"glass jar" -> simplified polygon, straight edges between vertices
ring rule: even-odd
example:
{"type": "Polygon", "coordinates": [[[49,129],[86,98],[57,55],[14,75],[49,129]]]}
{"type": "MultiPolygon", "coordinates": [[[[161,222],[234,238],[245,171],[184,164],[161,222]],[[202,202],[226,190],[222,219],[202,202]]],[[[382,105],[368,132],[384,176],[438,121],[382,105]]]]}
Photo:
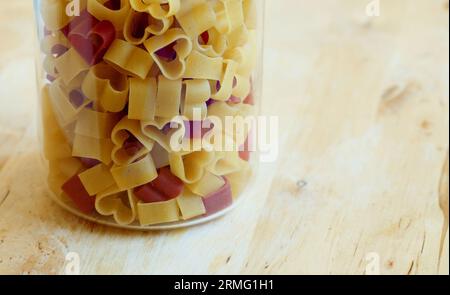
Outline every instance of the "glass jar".
{"type": "Polygon", "coordinates": [[[165,229],[197,224],[220,216],[232,208],[249,187],[258,162],[253,152],[254,120],[248,120],[259,113],[261,74],[260,65],[264,0],[34,0],[40,48],[37,66],[41,121],[40,135],[49,188],[57,203],[78,216],[103,224],[134,229],[165,229]]]}

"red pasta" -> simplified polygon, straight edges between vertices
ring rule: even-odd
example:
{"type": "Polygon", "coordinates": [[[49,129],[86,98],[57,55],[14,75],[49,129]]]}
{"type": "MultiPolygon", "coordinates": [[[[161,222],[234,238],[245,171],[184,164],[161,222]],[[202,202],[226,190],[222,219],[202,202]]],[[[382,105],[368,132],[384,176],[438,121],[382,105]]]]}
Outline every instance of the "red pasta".
{"type": "Polygon", "coordinates": [[[94,65],[102,61],[103,57],[115,38],[116,32],[112,23],[108,21],[99,21],[87,12],[85,11],[80,16],[75,18],[70,24],[63,29],[63,33],[67,36],[68,40],[77,51],[89,65],[94,65]]]}
{"type": "Polygon", "coordinates": [[[153,181],[136,189],[135,194],[139,199],[147,203],[167,201],[175,198],[181,195],[183,191],[184,185],[182,181],[171,173],[170,168],[164,167],[159,170],[158,177],[153,181]]]}
{"type": "Polygon", "coordinates": [[[67,195],[74,203],[83,213],[89,214],[93,212],[95,208],[95,197],[89,195],[89,194],[84,187],[78,175],[75,175],[66,182],[62,187],[62,189],[67,195]]]}

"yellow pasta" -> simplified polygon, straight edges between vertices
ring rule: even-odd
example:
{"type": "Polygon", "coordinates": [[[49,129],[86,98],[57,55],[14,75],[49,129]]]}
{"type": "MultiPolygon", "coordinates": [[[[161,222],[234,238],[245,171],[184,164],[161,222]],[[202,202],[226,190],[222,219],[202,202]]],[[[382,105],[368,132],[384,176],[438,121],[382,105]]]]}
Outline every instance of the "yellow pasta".
{"type": "Polygon", "coordinates": [[[43,68],[46,73],[51,76],[55,78],[58,78],[59,76],[58,72],[56,69],[56,59],[54,56],[50,55],[49,55],[45,57],[43,61],[43,68]]]}
{"type": "Polygon", "coordinates": [[[199,196],[187,191],[185,191],[181,196],[176,199],[180,210],[182,220],[187,220],[204,215],[206,212],[202,197],[199,196]]]}
{"type": "Polygon", "coordinates": [[[128,98],[129,86],[127,77],[105,63],[100,63],[91,68],[84,80],[82,86],[83,93],[90,99],[96,102],[96,103],[101,110],[111,112],[119,112],[124,109],[128,98]]]}
{"type": "Polygon", "coordinates": [[[182,108],[182,113],[186,118],[190,120],[194,120],[194,112],[196,111],[199,113],[201,121],[205,119],[207,114],[207,107],[206,102],[211,96],[211,88],[207,80],[188,80],[184,81],[185,87],[185,95],[184,104],[182,108]]]}
{"type": "Polygon", "coordinates": [[[71,21],[72,17],[67,15],[66,10],[67,2],[58,0],[41,0],[40,12],[46,26],[49,30],[56,31],[61,29],[67,25],[71,21]]]}
{"type": "Polygon", "coordinates": [[[234,173],[242,169],[242,167],[246,162],[239,158],[239,151],[234,151],[230,152],[216,152],[216,157],[214,161],[206,169],[215,175],[219,175],[221,176],[229,174],[234,173]]]}
{"type": "Polygon", "coordinates": [[[176,18],[181,27],[190,38],[193,39],[198,38],[199,35],[213,27],[216,21],[216,15],[211,5],[205,0],[201,1],[198,1],[197,5],[191,7],[191,9],[179,12],[176,16],[176,18]]]}
{"type": "Polygon", "coordinates": [[[117,10],[108,8],[104,5],[108,0],[88,0],[87,5],[87,9],[89,13],[99,20],[105,20],[109,21],[113,24],[117,31],[122,31],[125,20],[128,13],[130,9],[130,5],[129,0],[120,0],[120,9],[117,10]]]}
{"type": "Polygon", "coordinates": [[[186,69],[186,64],[185,60],[192,50],[192,41],[181,29],[177,28],[169,29],[163,36],[155,36],[144,42],[144,45],[152,57],[155,62],[159,67],[164,76],[169,79],[174,80],[180,79],[183,75],[186,69]],[[158,55],[158,51],[172,44],[175,43],[173,49],[177,55],[176,60],[168,61],[158,55]]]}
{"type": "Polygon", "coordinates": [[[154,144],[154,140],[146,136],[142,132],[140,122],[136,120],[131,120],[126,117],[124,117],[114,128],[111,135],[112,140],[115,146],[112,153],[112,159],[115,164],[119,166],[129,165],[137,160],[142,157],[148,154],[153,148],[154,144]],[[124,143],[131,137],[129,136],[133,136],[142,144],[142,148],[134,153],[130,154],[124,147],[124,143]]]}
{"type": "Polygon", "coordinates": [[[113,147],[113,142],[109,139],[99,139],[85,136],[77,134],[75,134],[73,145],[72,154],[73,157],[79,157],[84,158],[95,159],[100,161],[107,165],[111,164],[111,154],[113,147]]]}
{"type": "Polygon", "coordinates": [[[251,84],[250,78],[240,75],[236,74],[234,78],[236,79],[236,85],[233,89],[232,91],[232,95],[239,98],[243,100],[250,94],[252,85],[251,84]]]}
{"type": "Polygon", "coordinates": [[[182,83],[182,79],[174,80],[170,80],[162,76],[158,76],[158,87],[156,99],[155,116],[162,118],[171,118],[179,115],[181,99],[182,83]]]}
{"type": "Polygon", "coordinates": [[[99,164],[83,172],[78,175],[84,187],[89,194],[89,195],[93,196],[113,186],[115,182],[110,171],[110,167],[103,164],[99,164]]]}
{"type": "Polygon", "coordinates": [[[223,55],[228,48],[226,35],[219,33],[216,28],[212,28],[207,31],[208,35],[208,42],[205,44],[201,44],[200,41],[201,37],[193,39],[193,43],[194,49],[207,56],[212,57],[219,57],[223,55]]]}
{"type": "Polygon", "coordinates": [[[225,185],[225,180],[221,177],[214,174],[210,172],[205,172],[203,176],[200,180],[196,182],[191,184],[187,184],[187,187],[194,193],[199,196],[204,197],[209,195],[217,191],[225,185]]]}
{"type": "Polygon", "coordinates": [[[149,11],[152,16],[156,18],[161,19],[171,17],[173,16],[179,11],[180,7],[180,1],[183,1],[181,0],[160,0],[158,1],[150,1],[149,11]],[[167,5],[168,9],[163,8],[162,5],[167,5]]]}
{"type": "Polygon", "coordinates": [[[200,151],[201,152],[196,152],[183,156],[179,153],[175,153],[169,154],[169,159],[171,171],[173,174],[182,180],[187,184],[192,184],[198,182],[204,176],[206,169],[211,163],[214,159],[214,153],[210,152],[200,151]]]}
{"type": "MultiPolygon", "coordinates": [[[[219,101],[227,101],[231,96],[233,92],[234,83],[236,75],[237,67],[238,66],[236,62],[232,60],[226,60],[224,61],[225,67],[225,69],[222,76],[220,80],[220,87],[218,91],[214,91],[212,95],[212,98],[219,101]]],[[[216,90],[216,87],[213,87],[214,90],[216,90]]]]}
{"type": "Polygon", "coordinates": [[[223,66],[223,57],[218,57],[214,58],[206,56],[195,50],[193,50],[191,54],[187,57],[186,62],[186,69],[183,78],[197,79],[220,80],[222,76],[223,66]]]}
{"type": "Polygon", "coordinates": [[[66,48],[70,48],[71,46],[69,42],[62,32],[60,31],[56,31],[44,37],[42,41],[41,42],[41,50],[44,54],[48,55],[52,55],[54,54],[53,49],[54,51],[55,46],[61,46],[66,48]]]}
{"type": "Polygon", "coordinates": [[[53,170],[49,170],[49,174],[47,176],[47,183],[49,188],[57,197],[61,197],[63,193],[62,189],[62,185],[67,181],[68,177],[64,176],[64,175],[57,172],[58,171],[54,172],[53,170]]]}
{"type": "Polygon", "coordinates": [[[43,151],[45,157],[48,161],[65,159],[71,157],[71,148],[69,144],[63,131],[59,125],[58,120],[54,111],[49,93],[49,87],[47,84],[43,89],[41,94],[42,100],[42,118],[41,118],[43,127],[41,136],[42,136],[43,151]]]}
{"type": "MultiPolygon", "coordinates": [[[[130,44],[137,45],[141,44],[145,41],[152,35],[162,35],[172,26],[174,19],[173,17],[159,19],[155,18],[151,15],[145,12],[141,12],[131,9],[128,15],[124,25],[124,30],[123,32],[125,40],[129,42],[130,44]],[[142,29],[142,22],[146,23],[146,27],[142,29]]],[[[137,0],[140,2],[142,0],[137,0]]]]}
{"type": "Polygon", "coordinates": [[[142,121],[141,124],[142,131],[144,135],[154,140],[167,151],[170,152],[177,150],[177,151],[182,148],[183,140],[186,131],[184,123],[180,116],[173,118],[155,118],[155,120],[149,121],[142,121]],[[167,131],[163,130],[166,126],[170,126],[170,129],[167,131]]]}
{"type": "Polygon", "coordinates": [[[129,119],[148,121],[154,120],[155,116],[156,108],[157,83],[155,78],[150,78],[143,80],[136,78],[131,78],[130,81],[129,104],[128,109],[128,115],[129,119]]]}
{"type": "Polygon", "coordinates": [[[160,144],[156,143],[155,144],[153,148],[150,153],[154,161],[156,169],[157,168],[158,169],[169,166],[170,165],[169,158],[169,154],[167,150],[163,148],[160,144]]]}
{"type": "MultiPolygon", "coordinates": [[[[179,9],[177,13],[177,15],[183,15],[187,13],[193,9],[197,6],[204,3],[206,1],[204,0],[180,0],[182,1],[181,4],[182,4],[179,9]]],[[[151,0],[149,1],[154,1],[152,0],[151,0]]]]}
{"type": "Polygon", "coordinates": [[[256,0],[81,0],[81,17],[67,15],[69,0],[40,0],[44,32],[41,36],[42,66],[39,75],[46,82],[41,94],[43,151],[49,167],[47,179],[50,188],[62,202],[84,209],[92,209],[92,202],[84,208],[78,197],[95,196],[95,212],[102,216],[103,220],[125,226],[129,225],[147,227],[211,216],[229,204],[229,183],[234,199],[244,190],[253,172],[246,156],[236,149],[244,144],[253,127],[253,119],[247,119],[256,109],[253,105],[252,90],[257,59],[257,44],[258,6],[256,0]],[[202,125],[202,135],[192,134],[192,126],[202,125]],[[82,189],[82,194],[66,191],[70,185],[82,189]],[[169,198],[171,187],[172,182],[177,193],[177,198],[169,198]]]}
{"type": "Polygon", "coordinates": [[[255,68],[257,61],[257,38],[256,31],[253,30],[248,32],[248,42],[244,46],[233,48],[228,49],[224,54],[224,59],[231,59],[237,62],[238,66],[237,73],[243,76],[248,77],[250,76],[252,72],[255,68]]]}
{"type": "Polygon", "coordinates": [[[54,64],[58,74],[66,85],[70,84],[72,80],[74,80],[78,76],[84,72],[89,69],[89,67],[81,56],[77,52],[75,49],[72,48],[55,60],[54,64]]]}
{"type": "Polygon", "coordinates": [[[257,29],[257,22],[258,24],[257,15],[257,8],[256,1],[259,1],[257,0],[243,0],[243,8],[245,21],[245,25],[246,25],[248,29],[254,30],[257,29]]]}
{"type": "Polygon", "coordinates": [[[113,113],[105,113],[99,112],[89,109],[83,109],[78,116],[78,117],[75,129],[75,133],[86,136],[100,139],[103,138],[111,138],[111,132],[119,120],[118,115],[113,113]]]}
{"type": "Polygon", "coordinates": [[[120,225],[128,225],[132,223],[136,220],[137,216],[137,200],[132,191],[130,190],[120,190],[117,186],[113,186],[96,196],[95,207],[98,213],[105,216],[113,216],[115,221],[120,225]]]}
{"type": "Polygon", "coordinates": [[[131,7],[135,10],[141,12],[146,12],[150,13],[154,17],[159,19],[168,18],[174,16],[179,10],[181,6],[179,1],[186,1],[184,0],[130,0],[131,7]],[[167,8],[160,7],[164,4],[167,8]]]}
{"type": "Polygon", "coordinates": [[[152,59],[148,52],[125,41],[118,39],[116,39],[106,53],[104,57],[105,61],[110,64],[122,73],[143,79],[146,78],[153,64],[153,60],[152,59]]]}
{"type": "Polygon", "coordinates": [[[111,169],[111,172],[116,182],[119,189],[124,190],[132,189],[150,182],[157,178],[158,175],[153,161],[150,155],[147,155],[140,160],[136,162],[123,166],[116,166],[111,169]]]}
{"type": "Polygon", "coordinates": [[[58,121],[61,126],[66,126],[71,123],[75,121],[78,115],[83,109],[90,101],[79,95],[79,101],[74,101],[71,97],[71,93],[67,90],[65,85],[62,83],[61,79],[57,79],[50,85],[49,90],[49,94],[53,109],[58,121]]]}
{"type": "Polygon", "coordinates": [[[223,34],[229,34],[239,27],[244,23],[244,13],[242,4],[242,0],[219,0],[215,7],[217,15],[217,19],[216,28],[223,34]]]}
{"type": "Polygon", "coordinates": [[[249,31],[246,26],[247,25],[243,24],[237,28],[229,34],[227,35],[228,47],[229,48],[234,48],[244,46],[246,45],[249,39],[249,31]]]}
{"type": "Polygon", "coordinates": [[[69,157],[67,158],[59,159],[57,160],[49,161],[49,169],[51,173],[55,173],[62,176],[66,180],[71,177],[78,174],[79,172],[83,170],[83,166],[80,160],[75,158],[69,157]]]}
{"type": "Polygon", "coordinates": [[[173,222],[179,221],[180,215],[177,201],[178,200],[174,199],[169,201],[164,202],[150,203],[138,203],[137,206],[139,221],[142,226],[173,222]]]}
{"type": "MultiPolygon", "coordinates": [[[[254,123],[251,116],[254,108],[250,105],[244,104],[231,105],[224,102],[217,102],[209,107],[208,112],[208,116],[214,117],[220,121],[220,129],[217,125],[215,132],[220,133],[221,127],[224,132],[221,144],[227,144],[227,137],[230,137],[234,144],[235,148],[244,144],[249,132],[252,128],[254,123]],[[227,117],[231,118],[233,120],[227,120],[227,117]]],[[[222,145],[216,148],[221,148],[227,150],[226,147],[222,145]]]]}

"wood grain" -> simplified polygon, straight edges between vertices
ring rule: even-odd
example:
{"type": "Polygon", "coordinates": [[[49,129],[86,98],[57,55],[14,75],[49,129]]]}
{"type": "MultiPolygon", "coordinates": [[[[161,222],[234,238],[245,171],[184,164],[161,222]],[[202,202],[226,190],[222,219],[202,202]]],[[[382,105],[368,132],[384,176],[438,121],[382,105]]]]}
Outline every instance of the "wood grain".
{"type": "Polygon", "coordinates": [[[31,0],[12,1],[0,0],[0,34],[10,42],[0,42],[0,264],[0,274],[64,274],[67,252],[79,253],[82,274],[236,274],[364,274],[372,262],[371,257],[378,257],[380,274],[449,274],[448,208],[449,90],[448,1],[381,0],[380,17],[368,17],[364,11],[369,1],[353,0],[283,0],[283,5],[278,1],[267,1],[263,113],[280,117],[280,155],[277,162],[261,165],[257,186],[245,198],[238,208],[224,218],[198,227],[168,232],[141,233],[113,229],[86,222],[63,211],[48,198],[40,161],[36,136],[36,98],[33,64],[33,22],[31,0]]]}

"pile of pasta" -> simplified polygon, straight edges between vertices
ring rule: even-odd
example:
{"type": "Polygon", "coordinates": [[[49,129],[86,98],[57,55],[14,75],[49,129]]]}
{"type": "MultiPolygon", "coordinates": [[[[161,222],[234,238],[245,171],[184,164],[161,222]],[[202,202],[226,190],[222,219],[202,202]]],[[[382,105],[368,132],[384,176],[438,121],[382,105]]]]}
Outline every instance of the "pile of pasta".
{"type": "MultiPolygon", "coordinates": [[[[197,149],[175,149],[173,142],[185,147],[204,135],[193,135],[192,128],[200,121],[193,121],[195,110],[204,121],[213,116],[223,119],[227,116],[247,116],[253,114],[252,76],[256,63],[256,13],[254,0],[81,0],[81,14],[74,16],[66,15],[68,0],[41,0],[41,14],[45,29],[42,38],[43,63],[45,82],[42,91],[43,136],[44,154],[49,163],[48,181],[53,192],[61,199],[68,202],[84,214],[108,216],[120,225],[139,224],[144,226],[177,222],[210,215],[229,207],[244,189],[252,172],[249,163],[249,151],[228,151],[197,149]],[[175,119],[181,116],[188,119],[175,119]]],[[[219,130],[223,135],[238,145],[245,146],[249,138],[242,142],[234,131],[219,130]]]]}

